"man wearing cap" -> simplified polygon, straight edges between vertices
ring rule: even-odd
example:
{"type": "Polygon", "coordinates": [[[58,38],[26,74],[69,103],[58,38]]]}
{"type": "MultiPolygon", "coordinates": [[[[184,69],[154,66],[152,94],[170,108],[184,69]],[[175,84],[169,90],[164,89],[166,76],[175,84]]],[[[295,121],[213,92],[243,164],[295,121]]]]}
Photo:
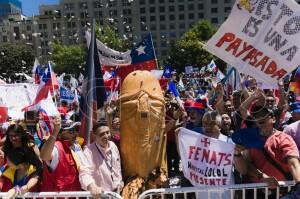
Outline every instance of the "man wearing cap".
{"type": "Polygon", "coordinates": [[[185,103],[185,107],[187,111],[189,120],[188,121],[186,125],[186,128],[193,131],[200,133],[202,132],[202,119],[203,115],[205,112],[205,106],[206,106],[202,101],[198,100],[196,101],[188,101],[185,103]]]}
{"type": "Polygon", "coordinates": [[[85,157],[79,144],[77,144],[77,132],[74,128],[79,125],[79,123],[65,124],[61,131],[61,120],[60,116],[57,116],[54,121],[54,127],[52,135],[48,138],[42,147],[40,153],[40,158],[44,161],[43,176],[43,181],[41,187],[41,191],[81,191],[81,187],[80,185],[78,176],[81,163],[85,161],[85,157]]]}
{"type": "MultiPolygon", "coordinates": [[[[252,182],[266,182],[272,188],[278,187],[278,181],[290,180],[291,177],[296,181],[296,190],[290,194],[298,194],[297,197],[284,197],[287,199],[300,197],[300,175],[299,152],[295,143],[292,137],[273,128],[276,121],[273,111],[263,107],[253,107],[252,113],[255,118],[260,135],[264,138],[265,141],[261,149],[255,148],[249,148],[241,153],[241,149],[235,152],[235,157],[236,167],[241,174],[246,174],[250,177],[252,182]]],[[[273,197],[271,196],[268,198],[276,198],[276,193],[273,191],[273,197]]]]}
{"type": "Polygon", "coordinates": [[[80,170],[79,178],[82,188],[91,192],[94,197],[99,197],[102,191],[112,191],[119,192],[123,187],[123,183],[121,171],[121,164],[120,155],[117,147],[111,140],[110,142],[111,133],[109,128],[105,122],[99,122],[93,126],[93,134],[95,141],[87,147],[84,151],[86,157],[86,161],[81,165],[80,170]]]}

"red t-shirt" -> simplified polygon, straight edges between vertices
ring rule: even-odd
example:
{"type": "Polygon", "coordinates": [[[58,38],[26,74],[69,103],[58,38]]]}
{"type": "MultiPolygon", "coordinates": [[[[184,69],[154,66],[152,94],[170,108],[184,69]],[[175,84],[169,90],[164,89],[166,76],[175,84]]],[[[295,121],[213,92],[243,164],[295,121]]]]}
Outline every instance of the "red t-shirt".
{"type": "MultiPolygon", "coordinates": [[[[291,136],[279,131],[277,131],[269,137],[266,141],[264,148],[269,155],[286,173],[289,172],[289,166],[288,168],[287,158],[292,156],[293,157],[299,157],[299,152],[295,142],[294,141],[291,136]]],[[[250,149],[249,151],[253,163],[256,168],[260,170],[264,173],[270,176],[274,176],[277,180],[282,181],[286,180],[285,175],[281,172],[269,161],[266,158],[263,151],[258,149],[250,149]]],[[[252,178],[251,181],[258,182],[259,180],[252,178]]]]}

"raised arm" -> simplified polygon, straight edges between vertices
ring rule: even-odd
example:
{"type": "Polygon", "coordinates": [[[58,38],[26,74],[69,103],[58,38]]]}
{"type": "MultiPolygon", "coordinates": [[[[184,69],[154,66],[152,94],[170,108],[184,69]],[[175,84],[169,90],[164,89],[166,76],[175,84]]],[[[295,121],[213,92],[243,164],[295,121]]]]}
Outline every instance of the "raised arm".
{"type": "Polygon", "coordinates": [[[52,135],[48,137],[47,141],[44,144],[40,152],[40,157],[42,160],[49,161],[53,158],[51,157],[54,146],[56,139],[61,127],[61,118],[60,116],[56,116],[54,120],[54,127],[52,135]]]}

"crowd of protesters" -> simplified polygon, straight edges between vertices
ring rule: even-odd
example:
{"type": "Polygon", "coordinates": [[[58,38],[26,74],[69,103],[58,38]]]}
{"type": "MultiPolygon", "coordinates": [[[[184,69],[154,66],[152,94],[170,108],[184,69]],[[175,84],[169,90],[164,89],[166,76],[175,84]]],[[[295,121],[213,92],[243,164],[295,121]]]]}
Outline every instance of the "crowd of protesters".
{"type": "MultiPolygon", "coordinates": [[[[173,74],[169,81],[173,81],[177,86],[184,108],[179,103],[168,89],[165,90],[166,112],[167,155],[169,182],[170,187],[181,187],[192,186],[188,180],[183,177],[178,150],[177,137],[178,128],[183,127],[216,139],[236,144],[234,155],[234,168],[230,184],[265,182],[272,188],[278,187],[278,181],[295,180],[295,188],[291,193],[281,189],[281,196],[285,199],[300,198],[300,167],[299,160],[300,134],[300,99],[293,93],[288,93],[288,83],[279,81],[277,90],[263,89],[259,88],[254,77],[243,76],[240,85],[240,90],[228,89],[221,83],[214,82],[209,73],[202,74],[198,72],[188,74],[173,74]]],[[[92,133],[94,140],[90,145],[85,145],[85,141],[77,135],[80,124],[79,103],[69,103],[56,98],[60,104],[58,108],[60,115],[51,120],[52,132],[37,139],[38,131],[44,128],[35,126],[44,118],[38,114],[33,120],[17,121],[11,121],[1,125],[1,169],[0,188],[2,192],[7,192],[6,198],[13,198],[20,194],[28,192],[63,191],[76,191],[89,190],[94,197],[99,197],[103,191],[121,192],[125,181],[122,177],[122,159],[119,152],[119,144],[122,134],[119,130],[121,120],[114,102],[107,103],[102,111],[101,118],[94,126],[92,133]],[[67,116],[73,110],[73,117],[67,116]]],[[[276,198],[276,192],[271,189],[271,193],[259,192],[257,198],[265,198],[266,193],[268,198],[276,198]]],[[[247,198],[253,198],[253,192],[247,191],[247,198]]],[[[224,191],[223,198],[230,198],[229,193],[224,191]]],[[[235,198],[240,198],[241,194],[236,191],[235,198]]],[[[66,87],[71,86],[65,82],[66,87]]],[[[204,195],[198,198],[206,198],[204,195]]]]}

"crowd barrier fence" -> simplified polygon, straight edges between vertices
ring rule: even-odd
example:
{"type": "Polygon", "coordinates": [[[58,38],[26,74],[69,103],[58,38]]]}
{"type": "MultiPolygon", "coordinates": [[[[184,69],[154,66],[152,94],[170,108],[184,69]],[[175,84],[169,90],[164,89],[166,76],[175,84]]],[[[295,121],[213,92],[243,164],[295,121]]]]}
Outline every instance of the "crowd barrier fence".
{"type": "MultiPolygon", "coordinates": [[[[78,198],[82,199],[86,198],[87,199],[92,198],[92,196],[89,191],[82,191],[80,192],[30,192],[23,195],[18,196],[15,198],[22,198],[27,199],[25,198],[38,199],[47,199],[52,198],[50,199],[62,198],[66,199],[70,198],[75,199],[73,198],[80,199],[78,198]]],[[[122,199],[122,197],[118,194],[114,192],[110,192],[106,191],[101,196],[102,199],[122,199]]],[[[7,193],[2,192],[1,194],[0,192],[0,198],[3,198],[7,193]]]]}
{"type": "MultiPolygon", "coordinates": [[[[147,190],[140,195],[138,199],[154,199],[158,198],[163,199],[192,199],[190,198],[204,199],[196,196],[199,194],[197,193],[205,192],[205,197],[207,193],[207,199],[224,199],[221,194],[225,191],[229,191],[230,195],[230,199],[246,199],[246,190],[253,190],[253,199],[268,199],[268,195],[266,193],[264,198],[258,197],[258,190],[261,190],[268,194],[269,189],[266,183],[252,183],[250,184],[240,184],[230,185],[211,187],[206,186],[202,187],[196,187],[174,188],[167,188],[147,190]]],[[[286,187],[289,192],[295,183],[292,181],[279,182],[280,187],[276,187],[276,199],[279,199],[280,196],[279,191],[280,188],[286,187]]],[[[203,193],[201,194],[203,197],[203,193]]]]}
{"type": "MultiPolygon", "coordinates": [[[[140,195],[138,199],[154,199],[158,198],[163,199],[186,199],[197,198],[197,194],[203,192],[208,195],[206,199],[212,199],[211,195],[217,194],[219,199],[223,199],[221,194],[225,191],[230,191],[230,199],[246,199],[246,190],[253,190],[253,199],[268,199],[268,195],[266,193],[264,198],[259,198],[257,194],[259,189],[267,193],[270,191],[266,183],[252,183],[250,184],[242,184],[230,185],[211,187],[206,186],[200,187],[169,188],[155,189],[147,190],[140,195]],[[239,198],[233,196],[239,192],[239,198]]],[[[60,198],[76,198],[80,199],[85,198],[90,198],[93,196],[87,191],[83,191],[79,192],[31,192],[21,196],[17,196],[17,198],[31,198],[35,199],[60,198]]],[[[294,181],[286,181],[284,182],[279,182],[280,186],[276,188],[276,199],[279,199],[279,189],[285,187],[286,187],[289,192],[294,185],[294,181]]],[[[123,199],[120,195],[114,192],[104,192],[101,197],[103,199],[123,199]]],[[[0,192],[0,198],[2,198],[8,193],[0,192]]],[[[214,195],[213,197],[214,199],[217,197],[214,195]]]]}

